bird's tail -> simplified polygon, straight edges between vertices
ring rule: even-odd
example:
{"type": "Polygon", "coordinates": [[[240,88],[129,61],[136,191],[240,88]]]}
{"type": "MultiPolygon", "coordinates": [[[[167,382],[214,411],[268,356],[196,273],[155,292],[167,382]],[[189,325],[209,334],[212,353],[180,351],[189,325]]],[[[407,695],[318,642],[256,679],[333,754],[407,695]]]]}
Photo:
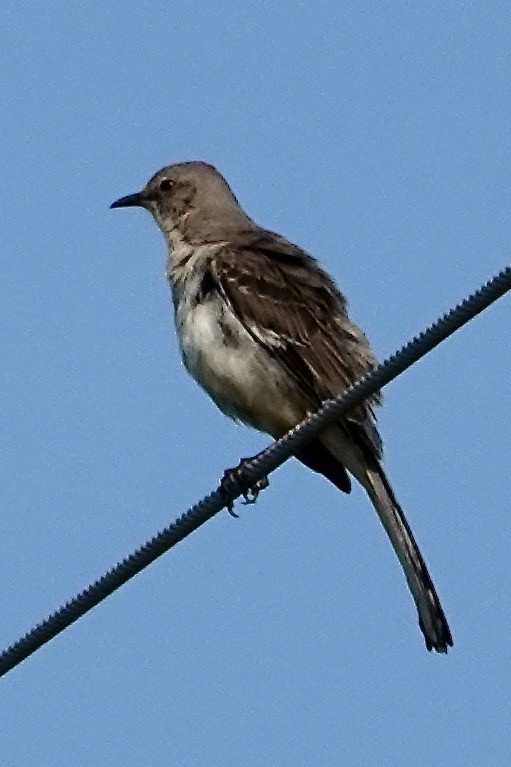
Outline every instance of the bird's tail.
{"type": "Polygon", "coordinates": [[[419,624],[424,636],[427,649],[444,654],[453,643],[451,633],[444,613],[431,578],[409,525],[382,468],[378,467],[365,469],[365,477],[356,477],[362,482],[387,533],[402,567],[417,608],[419,617],[419,624]]]}

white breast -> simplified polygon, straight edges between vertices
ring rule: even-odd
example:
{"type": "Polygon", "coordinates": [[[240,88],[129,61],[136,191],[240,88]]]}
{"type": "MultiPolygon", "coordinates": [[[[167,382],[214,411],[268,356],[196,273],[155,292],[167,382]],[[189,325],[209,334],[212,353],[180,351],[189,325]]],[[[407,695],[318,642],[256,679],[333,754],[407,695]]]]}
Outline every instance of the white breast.
{"type": "Polygon", "coordinates": [[[198,253],[199,248],[189,257],[180,274],[176,274],[176,266],[169,270],[174,298],[176,328],[185,366],[192,376],[208,393],[222,411],[231,417],[249,424],[258,429],[278,436],[300,420],[304,414],[296,401],[296,391],[285,373],[262,346],[254,340],[218,293],[214,292],[197,302],[204,270],[200,267],[206,253],[198,253]]]}

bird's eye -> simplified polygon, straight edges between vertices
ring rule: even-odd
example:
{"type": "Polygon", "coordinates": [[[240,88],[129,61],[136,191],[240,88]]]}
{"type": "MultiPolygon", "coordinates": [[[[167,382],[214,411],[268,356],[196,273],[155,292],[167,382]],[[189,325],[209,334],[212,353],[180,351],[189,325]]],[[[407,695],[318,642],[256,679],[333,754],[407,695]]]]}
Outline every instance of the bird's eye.
{"type": "Polygon", "coordinates": [[[165,192],[170,191],[173,185],[173,182],[169,179],[165,179],[160,182],[160,190],[165,192]]]}

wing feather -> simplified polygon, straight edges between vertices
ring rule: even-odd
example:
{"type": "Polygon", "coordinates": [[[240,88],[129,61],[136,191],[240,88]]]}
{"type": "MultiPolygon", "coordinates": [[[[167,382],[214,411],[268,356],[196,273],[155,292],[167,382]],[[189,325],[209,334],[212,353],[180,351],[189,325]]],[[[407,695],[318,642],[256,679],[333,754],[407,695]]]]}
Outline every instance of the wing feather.
{"type": "MultiPolygon", "coordinates": [[[[345,299],[333,282],[312,257],[283,238],[270,232],[259,232],[237,243],[233,242],[219,251],[211,261],[211,270],[224,299],[252,337],[266,349],[286,370],[314,409],[324,400],[340,394],[375,367],[376,361],[364,334],[349,318],[345,299]]],[[[381,458],[381,441],[375,425],[373,407],[381,402],[378,395],[352,411],[342,426],[377,459],[381,458]]]]}

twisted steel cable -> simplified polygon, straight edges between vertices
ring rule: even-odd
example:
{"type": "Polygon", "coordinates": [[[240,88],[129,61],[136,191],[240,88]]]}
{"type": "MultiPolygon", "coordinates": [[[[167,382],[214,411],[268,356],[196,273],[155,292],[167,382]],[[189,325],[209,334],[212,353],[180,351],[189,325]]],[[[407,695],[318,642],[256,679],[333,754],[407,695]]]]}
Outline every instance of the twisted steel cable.
{"type": "Polygon", "coordinates": [[[243,463],[237,478],[231,473],[220,487],[188,510],[172,523],[40,623],[0,654],[0,678],[72,624],[159,557],[224,508],[229,507],[242,493],[242,486],[253,486],[281,465],[299,449],[347,411],[382,388],[511,289],[511,266],[508,266],[467,298],[418,335],[343,394],[327,402],[316,412],[253,458],[243,463]]]}

